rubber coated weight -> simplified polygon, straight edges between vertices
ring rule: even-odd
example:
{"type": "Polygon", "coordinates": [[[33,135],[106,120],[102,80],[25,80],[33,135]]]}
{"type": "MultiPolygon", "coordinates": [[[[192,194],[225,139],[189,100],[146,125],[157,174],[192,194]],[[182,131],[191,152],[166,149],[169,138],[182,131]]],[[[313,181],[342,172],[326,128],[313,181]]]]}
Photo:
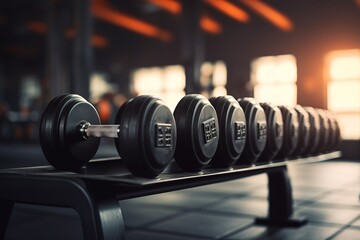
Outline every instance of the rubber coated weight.
{"type": "Polygon", "coordinates": [[[284,130],[283,121],[282,115],[280,109],[276,106],[270,103],[259,103],[264,110],[266,115],[267,127],[267,140],[266,145],[264,150],[260,156],[257,162],[265,163],[271,161],[276,155],[280,149],[283,143],[284,130]]]}
{"type": "Polygon", "coordinates": [[[310,124],[309,115],[307,111],[300,105],[296,105],[294,108],[298,115],[299,129],[298,139],[298,143],[297,146],[292,155],[295,156],[301,156],[304,152],[306,149],[309,142],[310,134],[310,124]]]}
{"type": "Polygon", "coordinates": [[[330,127],[327,116],[323,109],[316,109],[317,113],[319,114],[320,120],[320,137],[319,144],[317,150],[318,153],[325,152],[326,150],[326,148],[330,141],[329,142],[330,132],[330,127]]]}
{"type": "Polygon", "coordinates": [[[285,106],[279,106],[280,111],[281,111],[284,123],[284,137],[283,144],[281,148],[275,158],[277,162],[278,161],[284,160],[285,158],[289,158],[296,148],[298,143],[299,129],[298,115],[296,111],[292,108],[285,106]]]}
{"type": "Polygon", "coordinates": [[[338,129],[338,125],[336,120],[334,116],[329,110],[325,110],[325,112],[327,116],[330,121],[330,138],[329,136],[330,141],[328,144],[326,151],[331,151],[335,150],[339,140],[338,137],[339,134],[338,129]]]}
{"type": "Polygon", "coordinates": [[[233,165],[238,159],[243,151],[245,145],[246,139],[246,120],[243,109],[241,108],[239,104],[234,97],[230,96],[223,96],[219,97],[214,97],[209,99],[209,100],[215,109],[218,117],[219,125],[219,143],[215,154],[211,162],[211,165],[217,167],[229,167],[233,165]]]}
{"type": "Polygon", "coordinates": [[[320,133],[320,121],[319,116],[313,107],[304,107],[304,109],[308,112],[309,116],[310,126],[310,136],[308,144],[306,149],[303,153],[304,157],[305,156],[311,155],[315,153],[318,145],[319,145],[320,133]]]}
{"type": "Polygon", "coordinates": [[[92,124],[100,124],[100,120],[96,110],[90,103],[80,96],[75,94],[68,94],[54,98],[45,109],[40,122],[39,137],[42,150],[48,162],[56,168],[62,170],[77,171],[91,159],[95,154],[99,146],[100,140],[95,138],[85,141],[80,134],[78,126],[85,120],[92,124]]]}
{"type": "Polygon", "coordinates": [[[174,114],[177,130],[177,145],[174,156],[176,162],[184,170],[192,172],[196,171],[200,171],[209,164],[216,151],[219,140],[219,126],[216,111],[209,101],[204,96],[196,94],[189,94],[181,99],[174,110],[174,114]]]}
{"type": "Polygon", "coordinates": [[[246,134],[247,139],[245,145],[244,150],[238,161],[238,164],[250,164],[254,163],[258,159],[262,152],[265,148],[267,136],[267,125],[265,113],[263,109],[260,105],[255,99],[251,98],[243,98],[238,100],[240,105],[243,109],[245,114],[247,125],[247,136],[246,134]]]}
{"type": "Polygon", "coordinates": [[[337,150],[339,146],[339,144],[341,140],[341,134],[340,127],[338,122],[334,117],[335,123],[335,141],[333,147],[332,145],[332,150],[337,150]]]}
{"type": "Polygon", "coordinates": [[[176,143],[176,128],[174,118],[169,108],[165,105],[163,101],[155,97],[143,95],[128,101],[120,108],[115,119],[115,124],[120,124],[118,138],[115,138],[115,144],[119,154],[127,167],[134,175],[144,177],[156,177],[161,173],[172,159],[175,151],[176,143]]]}

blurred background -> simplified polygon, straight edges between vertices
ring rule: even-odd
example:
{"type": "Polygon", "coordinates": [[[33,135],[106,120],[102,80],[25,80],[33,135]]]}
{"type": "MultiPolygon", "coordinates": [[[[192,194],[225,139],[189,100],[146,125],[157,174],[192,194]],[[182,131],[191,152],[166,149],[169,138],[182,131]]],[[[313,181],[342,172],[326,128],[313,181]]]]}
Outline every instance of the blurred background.
{"type": "MultiPolygon", "coordinates": [[[[313,0],[293,1],[267,0],[115,0],[41,0],[35,1],[14,0],[0,2],[0,168],[46,164],[38,142],[38,125],[43,109],[53,97],[66,93],[76,93],[85,97],[97,107],[103,123],[112,123],[118,107],[127,99],[142,94],[159,95],[173,110],[182,96],[189,93],[200,93],[208,97],[229,94],[235,97],[255,96],[258,100],[293,106],[297,104],[329,109],[335,113],[340,125],[343,140],[340,147],[346,159],[360,160],[360,0],[313,0]]],[[[100,148],[98,156],[116,156],[116,149],[105,141],[105,146],[100,148]]]]}

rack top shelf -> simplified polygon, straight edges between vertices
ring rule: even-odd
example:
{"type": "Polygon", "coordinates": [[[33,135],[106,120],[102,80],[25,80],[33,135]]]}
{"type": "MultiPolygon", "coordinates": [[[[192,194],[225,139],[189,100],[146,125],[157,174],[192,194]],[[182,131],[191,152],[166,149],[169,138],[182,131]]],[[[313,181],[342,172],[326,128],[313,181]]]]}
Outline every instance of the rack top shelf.
{"type": "Polygon", "coordinates": [[[194,186],[234,179],[268,172],[288,165],[318,162],[338,158],[342,155],[337,151],[314,156],[265,164],[241,166],[234,166],[230,169],[207,168],[202,171],[194,173],[184,172],[178,169],[173,161],[168,167],[158,178],[152,179],[148,179],[136,177],[127,171],[119,158],[98,159],[92,161],[78,173],[57,170],[50,166],[43,166],[20,168],[4,169],[0,170],[0,175],[7,174],[13,175],[46,177],[69,178],[75,178],[83,180],[86,183],[95,184],[119,185],[132,188],[141,187],[145,187],[164,184],[168,184],[187,183],[194,186]]]}

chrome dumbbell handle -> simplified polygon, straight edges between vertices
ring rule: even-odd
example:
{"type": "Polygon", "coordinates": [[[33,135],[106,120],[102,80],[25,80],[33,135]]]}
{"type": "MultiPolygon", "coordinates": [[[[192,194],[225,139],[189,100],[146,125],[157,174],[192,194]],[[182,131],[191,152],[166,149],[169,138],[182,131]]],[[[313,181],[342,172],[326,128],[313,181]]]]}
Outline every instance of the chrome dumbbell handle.
{"type": "Polygon", "coordinates": [[[118,133],[120,132],[119,125],[91,125],[90,123],[86,122],[80,124],[80,132],[85,140],[91,137],[104,138],[118,138],[118,133]]]}

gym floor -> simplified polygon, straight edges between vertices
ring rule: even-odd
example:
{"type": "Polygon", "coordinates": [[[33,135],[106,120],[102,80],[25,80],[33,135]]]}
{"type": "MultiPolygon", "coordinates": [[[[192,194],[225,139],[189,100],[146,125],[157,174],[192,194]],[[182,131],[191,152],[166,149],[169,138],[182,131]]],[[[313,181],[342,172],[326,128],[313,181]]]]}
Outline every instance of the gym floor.
{"type": "MultiPolygon", "coordinates": [[[[293,191],[295,216],[304,216],[308,218],[308,224],[299,228],[282,228],[254,225],[254,216],[265,216],[267,212],[267,179],[265,174],[233,181],[133,199],[119,202],[122,208],[127,238],[131,240],[140,239],[172,240],[211,239],[322,239],[360,239],[360,163],[355,161],[336,160],[318,163],[291,165],[289,170],[293,191]]],[[[80,219],[73,209],[17,204],[12,215],[5,239],[82,239],[82,233],[80,219]]]]}

